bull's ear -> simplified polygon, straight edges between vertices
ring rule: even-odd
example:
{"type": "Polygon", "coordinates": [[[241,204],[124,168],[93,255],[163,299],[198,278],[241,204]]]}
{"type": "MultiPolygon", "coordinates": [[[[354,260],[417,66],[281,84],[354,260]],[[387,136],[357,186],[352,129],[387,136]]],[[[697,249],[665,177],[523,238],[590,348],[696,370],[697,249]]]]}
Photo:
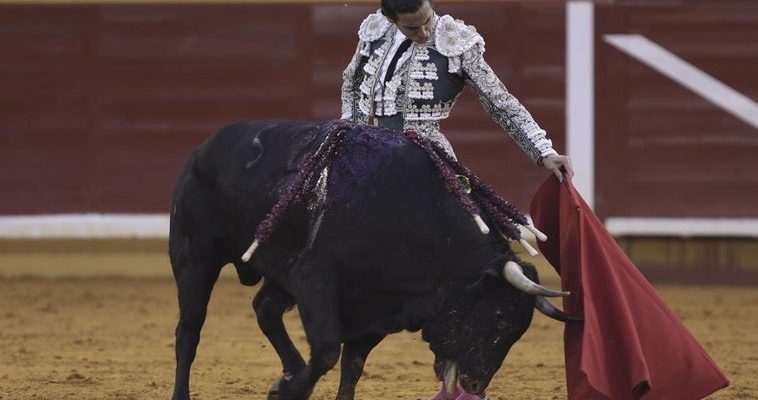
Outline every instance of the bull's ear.
{"type": "Polygon", "coordinates": [[[496,283],[502,282],[502,277],[498,271],[491,268],[489,268],[482,272],[479,278],[474,282],[465,287],[467,291],[476,291],[481,290],[493,284],[498,284],[496,283]]]}

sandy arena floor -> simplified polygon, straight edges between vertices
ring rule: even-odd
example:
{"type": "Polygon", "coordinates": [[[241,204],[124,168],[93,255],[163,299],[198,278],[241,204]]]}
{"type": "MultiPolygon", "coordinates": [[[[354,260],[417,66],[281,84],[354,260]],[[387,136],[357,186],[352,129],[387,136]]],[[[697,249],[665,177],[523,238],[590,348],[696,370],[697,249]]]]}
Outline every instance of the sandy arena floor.
{"type": "MultiPolygon", "coordinates": [[[[173,332],[178,315],[175,288],[166,257],[162,253],[94,254],[71,252],[36,255],[3,251],[0,255],[0,399],[170,399],[174,369],[173,332]]],[[[250,304],[256,289],[240,286],[233,275],[225,272],[213,295],[193,371],[192,391],[195,399],[262,399],[281,369],[275,354],[255,324],[250,304]]],[[[731,386],[708,399],[758,399],[758,290],[754,287],[659,286],[658,290],[731,379],[731,386]]],[[[488,390],[493,399],[565,399],[561,325],[538,314],[528,333],[514,347],[488,390]]],[[[416,333],[402,333],[387,338],[371,355],[358,388],[356,399],[425,399],[437,389],[432,370],[432,355],[416,333]]],[[[338,367],[319,382],[312,399],[332,399],[336,391],[339,376],[338,367]]],[[[307,350],[296,312],[287,314],[287,323],[301,350],[307,350]]],[[[550,274],[541,268],[543,276],[550,274]]]]}

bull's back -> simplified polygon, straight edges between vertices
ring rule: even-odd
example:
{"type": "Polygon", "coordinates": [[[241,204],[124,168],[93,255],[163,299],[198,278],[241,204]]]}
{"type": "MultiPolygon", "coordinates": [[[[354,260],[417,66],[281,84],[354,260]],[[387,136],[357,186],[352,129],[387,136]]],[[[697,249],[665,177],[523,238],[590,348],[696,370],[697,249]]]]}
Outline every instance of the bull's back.
{"type": "Polygon", "coordinates": [[[314,151],[323,139],[323,122],[306,121],[267,120],[265,121],[243,121],[231,124],[223,128],[206,141],[199,150],[198,159],[198,172],[207,176],[219,189],[229,192],[253,193],[277,184],[284,178],[297,171],[298,166],[306,156],[314,151]]]}
{"type": "Polygon", "coordinates": [[[374,274],[379,266],[386,279],[376,279],[372,282],[418,282],[416,274],[424,270],[440,271],[440,259],[453,264],[460,253],[457,248],[477,248],[482,237],[472,218],[449,191],[435,164],[424,150],[400,133],[378,132],[378,135],[346,140],[345,147],[331,167],[328,195],[331,206],[323,225],[330,243],[341,243],[335,252],[344,265],[349,265],[345,272],[360,280],[368,274],[374,274]]]}
{"type": "Polygon", "coordinates": [[[328,197],[331,203],[344,209],[339,212],[343,215],[354,215],[363,219],[367,224],[366,228],[377,233],[396,231],[411,231],[415,228],[447,226],[449,217],[457,218],[465,213],[448,189],[439,170],[425,150],[401,133],[378,130],[346,138],[341,151],[334,161],[330,172],[328,197]]]}
{"type": "MultiPolygon", "coordinates": [[[[192,153],[180,177],[175,191],[171,217],[171,237],[181,236],[181,232],[194,232],[193,237],[200,237],[206,242],[224,242],[236,254],[243,242],[248,240],[251,232],[272,207],[281,188],[297,170],[298,166],[306,156],[316,150],[323,139],[323,122],[307,121],[265,120],[261,121],[242,121],[229,124],[212,135],[192,153]]],[[[171,248],[177,247],[172,238],[171,248]]]]}

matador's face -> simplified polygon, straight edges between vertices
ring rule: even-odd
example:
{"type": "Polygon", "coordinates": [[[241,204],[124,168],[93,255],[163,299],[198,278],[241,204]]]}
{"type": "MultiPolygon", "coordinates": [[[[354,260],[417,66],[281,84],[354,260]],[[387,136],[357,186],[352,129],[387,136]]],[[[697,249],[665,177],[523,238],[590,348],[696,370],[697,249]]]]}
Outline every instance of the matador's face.
{"type": "Polygon", "coordinates": [[[425,43],[430,39],[434,12],[430,1],[426,0],[416,12],[412,13],[398,13],[395,21],[391,20],[406,37],[417,43],[425,43]]]}

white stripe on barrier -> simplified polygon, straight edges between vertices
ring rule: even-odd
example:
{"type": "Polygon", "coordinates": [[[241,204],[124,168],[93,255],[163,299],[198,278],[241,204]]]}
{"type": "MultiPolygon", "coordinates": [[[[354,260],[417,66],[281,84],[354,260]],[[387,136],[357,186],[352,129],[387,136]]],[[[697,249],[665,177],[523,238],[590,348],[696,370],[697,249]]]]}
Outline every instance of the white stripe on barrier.
{"type": "Polygon", "coordinates": [[[656,236],[679,237],[750,237],[754,238],[758,237],[758,219],[746,218],[716,218],[712,219],[700,218],[649,218],[613,217],[605,220],[605,225],[609,232],[615,236],[656,236]]]}
{"type": "MultiPolygon", "coordinates": [[[[0,216],[0,239],[167,239],[169,230],[169,214],[55,214],[51,215],[17,216],[0,216]]],[[[605,224],[609,232],[615,236],[659,236],[682,237],[751,237],[758,238],[758,219],[750,218],[644,218],[612,217],[605,220],[605,224]]],[[[523,237],[531,241],[535,240],[534,235],[522,227],[521,232],[523,237]]]]}
{"type": "MultiPolygon", "coordinates": [[[[0,216],[0,239],[167,239],[169,231],[169,214],[103,214],[89,213],[87,214],[60,214],[17,216],[0,216]]],[[[535,240],[534,234],[520,226],[521,235],[528,240],[535,240]]]]}
{"type": "Polygon", "coordinates": [[[164,239],[168,238],[169,226],[169,214],[103,214],[89,213],[87,214],[64,214],[21,216],[0,216],[0,238],[7,239],[164,239]]]}

